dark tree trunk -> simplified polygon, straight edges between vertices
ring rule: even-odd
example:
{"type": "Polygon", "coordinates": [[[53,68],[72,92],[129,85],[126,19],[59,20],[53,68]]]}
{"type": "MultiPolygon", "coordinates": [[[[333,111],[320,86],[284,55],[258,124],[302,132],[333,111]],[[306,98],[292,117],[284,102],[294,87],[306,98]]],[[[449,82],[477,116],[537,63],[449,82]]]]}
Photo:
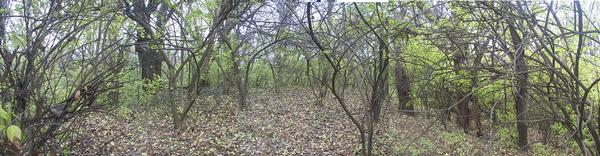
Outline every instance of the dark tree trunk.
{"type": "Polygon", "coordinates": [[[372,113],[374,122],[379,122],[380,116],[381,108],[387,94],[387,80],[388,74],[387,69],[389,61],[386,55],[385,44],[384,40],[380,40],[379,51],[378,49],[379,54],[377,59],[375,67],[375,82],[373,85],[373,91],[371,105],[372,113]]]}
{"type": "Polygon", "coordinates": [[[464,98],[465,94],[465,93],[461,91],[457,91],[455,99],[459,100],[458,101],[457,108],[457,124],[462,128],[465,133],[468,133],[470,129],[470,122],[471,118],[470,117],[471,113],[470,112],[468,102],[470,101],[464,98]]]}
{"type": "MultiPolygon", "coordinates": [[[[144,29],[138,30],[137,35],[135,46],[135,51],[137,52],[141,70],[142,70],[142,79],[149,80],[153,80],[157,77],[160,77],[161,69],[162,62],[163,60],[153,45],[157,45],[154,39],[155,35],[151,26],[151,13],[155,11],[158,4],[153,2],[147,4],[142,0],[137,0],[133,2],[133,14],[127,15],[134,20],[139,25],[144,29]]],[[[158,22],[157,25],[162,23],[158,22]]]]}
{"type": "MultiPolygon", "coordinates": [[[[397,93],[398,98],[399,102],[399,109],[402,110],[406,110],[410,111],[415,110],[413,106],[408,104],[411,98],[410,95],[410,81],[405,69],[403,63],[398,60],[396,60],[395,73],[395,77],[397,93]]],[[[414,114],[412,113],[406,113],[409,114],[414,114]]]]}
{"type": "Polygon", "coordinates": [[[528,69],[527,64],[524,57],[525,53],[524,49],[526,49],[522,46],[522,40],[512,22],[509,20],[509,29],[514,50],[515,50],[514,56],[515,66],[515,71],[517,74],[517,79],[515,97],[515,104],[517,120],[518,141],[517,142],[519,147],[524,150],[527,150],[528,140],[527,136],[528,134],[527,111],[526,108],[528,97],[527,91],[528,83],[528,75],[527,71],[528,69]]]}
{"type": "Polygon", "coordinates": [[[143,37],[143,35],[138,35],[138,39],[136,41],[135,46],[135,50],[137,53],[142,73],[142,79],[149,80],[154,80],[155,78],[160,77],[161,68],[162,60],[158,52],[150,48],[150,45],[151,39],[146,37],[143,37]]]}
{"type": "MultiPolygon", "coordinates": [[[[459,85],[455,87],[456,92],[455,97],[457,103],[456,108],[457,106],[457,124],[462,128],[465,133],[468,133],[470,128],[470,124],[471,118],[470,119],[471,114],[469,108],[469,97],[471,96],[465,97],[467,95],[463,90],[462,86],[459,85]]],[[[460,45],[458,49],[454,52],[453,57],[454,71],[456,75],[461,76],[462,76],[463,66],[465,64],[466,58],[464,51],[468,50],[468,45],[460,45]]]]}

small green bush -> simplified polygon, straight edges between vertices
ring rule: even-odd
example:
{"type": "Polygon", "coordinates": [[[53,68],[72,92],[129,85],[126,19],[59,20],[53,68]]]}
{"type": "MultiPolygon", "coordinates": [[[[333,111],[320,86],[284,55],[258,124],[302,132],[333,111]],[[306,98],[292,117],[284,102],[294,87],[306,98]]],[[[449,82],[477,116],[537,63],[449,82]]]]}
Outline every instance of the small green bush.
{"type": "Polygon", "coordinates": [[[511,128],[502,127],[498,129],[497,134],[496,134],[499,139],[499,144],[504,147],[516,148],[515,147],[514,143],[516,140],[517,134],[516,134],[514,129],[512,128],[511,128]]]}
{"type": "Polygon", "coordinates": [[[544,144],[534,144],[531,146],[532,152],[536,155],[545,156],[549,155],[553,155],[553,152],[549,146],[544,144]]]}
{"type": "Polygon", "coordinates": [[[453,146],[459,145],[461,143],[465,141],[466,137],[464,133],[461,133],[449,132],[444,131],[439,134],[446,143],[447,144],[453,146]]]}

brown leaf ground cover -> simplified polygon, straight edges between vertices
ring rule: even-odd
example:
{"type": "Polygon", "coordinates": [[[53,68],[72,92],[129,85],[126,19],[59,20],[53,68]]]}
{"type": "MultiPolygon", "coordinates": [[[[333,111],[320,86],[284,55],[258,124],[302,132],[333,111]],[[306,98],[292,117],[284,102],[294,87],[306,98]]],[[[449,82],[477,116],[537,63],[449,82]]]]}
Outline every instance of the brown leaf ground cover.
{"type": "MultiPolygon", "coordinates": [[[[77,127],[68,127],[74,130],[64,145],[70,153],[78,155],[244,155],[354,155],[360,148],[358,134],[355,127],[349,120],[333,97],[329,97],[323,107],[315,106],[309,90],[303,89],[284,89],[279,91],[265,90],[258,90],[250,93],[250,111],[237,111],[236,100],[228,96],[208,97],[201,101],[187,121],[187,128],[179,132],[173,132],[166,106],[149,104],[135,107],[129,112],[110,115],[97,113],[75,120],[84,122],[77,127]]],[[[493,132],[486,139],[463,133],[454,127],[451,121],[449,121],[450,128],[447,132],[435,117],[427,118],[426,115],[408,116],[400,114],[391,103],[384,107],[383,119],[376,127],[375,154],[380,155],[510,155],[533,154],[539,155],[564,153],[567,151],[554,148],[540,150],[532,150],[528,153],[519,153],[510,143],[502,140],[493,132]]],[[[359,95],[348,94],[348,101],[355,115],[361,116],[358,110],[362,109],[359,95]]]]}

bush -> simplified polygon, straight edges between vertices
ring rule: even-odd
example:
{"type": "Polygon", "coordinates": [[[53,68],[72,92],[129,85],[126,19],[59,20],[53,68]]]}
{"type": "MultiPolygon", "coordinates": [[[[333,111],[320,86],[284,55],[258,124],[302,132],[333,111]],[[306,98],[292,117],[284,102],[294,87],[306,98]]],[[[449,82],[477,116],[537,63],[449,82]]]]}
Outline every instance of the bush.
{"type": "Polygon", "coordinates": [[[543,155],[541,156],[549,155],[553,155],[554,153],[548,145],[542,144],[533,144],[532,146],[531,144],[531,149],[534,154],[537,155],[543,155]]]}
{"type": "Polygon", "coordinates": [[[440,133],[440,134],[442,138],[448,145],[455,146],[459,145],[464,142],[466,138],[465,133],[459,132],[460,133],[448,132],[444,131],[440,133]]]}
{"type": "Polygon", "coordinates": [[[496,134],[497,135],[499,144],[503,147],[516,148],[515,144],[517,136],[517,133],[515,133],[515,129],[513,128],[509,128],[501,127],[503,128],[499,128],[496,134]]]}

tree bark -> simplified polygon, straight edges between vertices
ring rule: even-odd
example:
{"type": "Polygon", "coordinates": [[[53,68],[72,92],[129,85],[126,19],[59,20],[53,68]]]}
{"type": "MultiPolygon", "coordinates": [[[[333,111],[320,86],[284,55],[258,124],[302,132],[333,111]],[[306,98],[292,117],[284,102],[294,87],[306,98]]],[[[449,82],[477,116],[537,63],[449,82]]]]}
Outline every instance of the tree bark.
{"type": "Polygon", "coordinates": [[[160,77],[162,63],[163,59],[160,55],[156,50],[155,42],[154,33],[153,29],[149,26],[151,21],[151,13],[156,10],[156,5],[159,5],[154,3],[150,3],[146,4],[144,0],[137,0],[133,2],[133,14],[129,16],[135,20],[138,25],[142,26],[145,29],[138,30],[137,34],[137,38],[135,44],[135,50],[137,53],[142,73],[142,79],[149,80],[153,80],[157,77],[160,77]]]}
{"type": "Polygon", "coordinates": [[[527,137],[528,133],[527,112],[526,108],[528,97],[527,91],[528,83],[528,75],[527,71],[528,69],[527,64],[524,57],[525,53],[523,44],[522,40],[517,31],[512,21],[509,21],[508,27],[510,32],[512,44],[515,51],[514,55],[515,69],[516,74],[517,78],[516,90],[514,98],[515,98],[515,105],[517,120],[518,139],[517,143],[520,148],[527,151],[528,139],[527,137]]]}
{"type": "MultiPolygon", "coordinates": [[[[401,110],[406,110],[410,111],[415,110],[413,106],[408,104],[411,98],[410,95],[410,80],[403,64],[400,60],[396,60],[395,73],[395,77],[398,100],[399,100],[399,104],[398,108],[401,110]]],[[[414,114],[412,113],[406,113],[409,114],[414,114]]]]}
{"type": "MultiPolygon", "coordinates": [[[[483,136],[482,130],[481,117],[479,98],[478,96],[473,93],[472,93],[469,98],[471,103],[470,111],[471,113],[472,119],[475,123],[476,128],[477,130],[476,135],[479,136],[483,136]]],[[[479,82],[477,77],[478,75],[478,69],[481,64],[481,60],[483,56],[482,52],[481,54],[478,50],[476,46],[475,51],[476,55],[473,66],[471,72],[471,92],[475,92],[477,89],[479,82]]]]}
{"type": "Polygon", "coordinates": [[[140,33],[144,33],[142,32],[138,32],[138,38],[136,39],[135,46],[135,50],[137,53],[139,62],[142,74],[142,79],[147,80],[153,80],[158,77],[160,77],[161,68],[162,60],[158,52],[150,48],[150,45],[151,39],[140,34],[140,33]]]}
{"type": "Polygon", "coordinates": [[[387,89],[388,89],[387,85],[388,69],[388,64],[389,62],[385,48],[385,42],[382,40],[380,40],[378,53],[378,57],[376,63],[374,72],[375,80],[373,87],[371,98],[371,106],[373,119],[374,123],[379,121],[380,117],[381,108],[387,94],[387,89]]]}
{"type": "MultiPolygon", "coordinates": [[[[455,99],[459,100],[456,106],[457,108],[457,124],[462,128],[465,133],[468,133],[470,129],[471,114],[469,108],[469,98],[472,96],[466,94],[463,87],[466,87],[459,83],[455,88],[456,92],[455,93],[455,99]],[[466,95],[470,97],[465,98],[466,95]]],[[[457,45],[458,49],[455,49],[453,55],[453,59],[454,71],[456,75],[460,77],[465,76],[463,73],[464,69],[464,65],[467,59],[465,53],[468,49],[468,45],[463,43],[457,43],[462,45],[457,45]]]]}
{"type": "Polygon", "coordinates": [[[235,80],[234,80],[236,87],[238,91],[238,99],[239,109],[242,110],[246,110],[247,108],[246,95],[247,92],[246,83],[242,74],[240,70],[240,62],[237,48],[233,49],[230,49],[230,55],[232,63],[231,69],[233,73],[232,74],[235,80]]]}

